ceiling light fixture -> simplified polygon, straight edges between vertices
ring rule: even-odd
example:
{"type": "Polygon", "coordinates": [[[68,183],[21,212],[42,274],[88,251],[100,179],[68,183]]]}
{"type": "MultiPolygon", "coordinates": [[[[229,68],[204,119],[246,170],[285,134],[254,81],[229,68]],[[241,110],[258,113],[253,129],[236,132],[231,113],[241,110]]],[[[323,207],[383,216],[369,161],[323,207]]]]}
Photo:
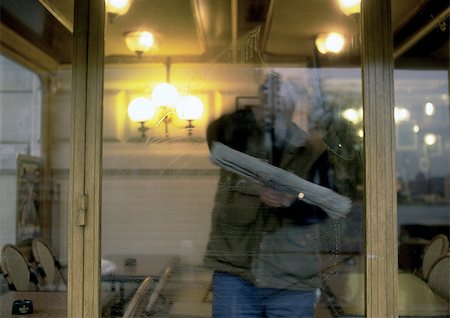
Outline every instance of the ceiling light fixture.
{"type": "Polygon", "coordinates": [[[130,51],[136,53],[139,58],[146,52],[153,47],[155,42],[154,37],[152,33],[147,31],[134,31],[125,33],[125,42],[127,47],[130,51]]]}
{"type": "Polygon", "coordinates": [[[129,9],[131,5],[132,0],[105,0],[106,10],[110,18],[111,22],[116,16],[125,14],[129,9]]]}
{"type": "Polygon", "coordinates": [[[339,33],[335,32],[330,32],[332,33],[328,33],[320,34],[318,35],[315,41],[315,44],[319,52],[323,54],[332,53],[339,53],[341,52],[343,48],[345,43],[345,39],[343,35],[339,33]]]}
{"type": "Polygon", "coordinates": [[[338,4],[340,9],[344,14],[348,16],[359,13],[360,12],[360,8],[361,0],[338,0],[338,4]]]}

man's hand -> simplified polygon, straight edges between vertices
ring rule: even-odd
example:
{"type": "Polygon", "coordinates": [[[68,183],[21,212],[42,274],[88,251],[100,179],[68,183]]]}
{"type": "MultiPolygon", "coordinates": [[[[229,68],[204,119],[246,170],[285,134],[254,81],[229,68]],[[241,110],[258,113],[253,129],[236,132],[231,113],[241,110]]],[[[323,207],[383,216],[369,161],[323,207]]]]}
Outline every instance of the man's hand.
{"type": "Polygon", "coordinates": [[[291,205],[296,199],[296,196],[294,195],[289,194],[277,191],[271,188],[265,187],[261,189],[260,194],[260,198],[263,203],[271,207],[279,208],[280,207],[287,207],[291,205]]]}

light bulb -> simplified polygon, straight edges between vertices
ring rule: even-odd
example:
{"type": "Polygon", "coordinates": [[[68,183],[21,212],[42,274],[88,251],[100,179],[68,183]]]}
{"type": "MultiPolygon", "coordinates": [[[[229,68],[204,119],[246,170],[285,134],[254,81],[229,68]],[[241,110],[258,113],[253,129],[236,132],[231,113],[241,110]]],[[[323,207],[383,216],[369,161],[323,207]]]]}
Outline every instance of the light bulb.
{"type": "Polygon", "coordinates": [[[151,97],[153,102],[155,106],[163,106],[174,107],[177,102],[179,98],[179,94],[176,88],[172,85],[168,83],[160,83],[153,89],[151,97]]]}
{"type": "Polygon", "coordinates": [[[122,15],[126,13],[130,7],[131,5],[131,0],[105,0],[106,4],[106,11],[113,14],[122,15]]]}
{"type": "Polygon", "coordinates": [[[338,3],[340,9],[345,15],[349,16],[360,12],[360,6],[361,0],[339,0],[338,3]]]}
{"type": "Polygon", "coordinates": [[[410,118],[410,112],[406,108],[400,107],[395,107],[394,110],[394,118],[395,122],[399,122],[408,121],[410,118]]]}
{"type": "Polygon", "coordinates": [[[339,53],[343,49],[345,42],[344,36],[342,34],[335,32],[325,34],[321,34],[316,38],[315,43],[317,48],[319,52],[323,54],[330,53],[339,53]]]}
{"type": "Polygon", "coordinates": [[[147,31],[132,31],[134,32],[130,32],[126,33],[125,37],[125,41],[127,46],[129,50],[140,55],[148,51],[154,44],[154,38],[153,34],[147,31]]]}
{"type": "Polygon", "coordinates": [[[432,116],[433,115],[435,111],[435,108],[433,104],[434,103],[428,102],[425,105],[425,114],[429,116],[432,116]]]}
{"type": "Polygon", "coordinates": [[[203,105],[199,98],[195,96],[190,95],[188,96],[184,96],[180,98],[176,106],[176,110],[177,114],[181,119],[188,120],[196,120],[202,117],[203,109],[203,105]]]}
{"type": "Polygon", "coordinates": [[[128,114],[131,119],[132,120],[138,122],[144,122],[149,120],[154,116],[155,112],[155,107],[150,100],[150,99],[143,97],[138,97],[140,98],[136,98],[131,101],[128,107],[128,114]]]}
{"type": "Polygon", "coordinates": [[[437,140],[437,136],[435,134],[429,133],[424,136],[424,142],[425,144],[430,146],[435,144],[437,140]]]}

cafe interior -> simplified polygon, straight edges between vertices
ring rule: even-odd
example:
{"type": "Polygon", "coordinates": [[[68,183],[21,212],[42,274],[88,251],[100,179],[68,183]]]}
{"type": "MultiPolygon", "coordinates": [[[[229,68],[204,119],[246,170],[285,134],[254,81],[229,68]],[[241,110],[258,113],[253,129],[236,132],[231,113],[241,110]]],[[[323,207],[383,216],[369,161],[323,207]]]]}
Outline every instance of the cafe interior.
{"type": "Polygon", "coordinates": [[[39,317],[212,317],[212,270],[203,264],[222,167],[212,160],[206,137],[207,126],[224,114],[261,107],[260,85],[271,71],[295,85],[298,98],[293,120],[303,131],[319,133],[327,150],[338,158],[333,164],[333,190],[351,200],[351,211],[341,219],[327,218],[320,226],[320,274],[322,283],[314,317],[448,317],[450,313],[450,203],[449,2],[441,0],[49,0],[0,0],[0,303],[0,317],[9,317],[16,311],[39,317]]]}

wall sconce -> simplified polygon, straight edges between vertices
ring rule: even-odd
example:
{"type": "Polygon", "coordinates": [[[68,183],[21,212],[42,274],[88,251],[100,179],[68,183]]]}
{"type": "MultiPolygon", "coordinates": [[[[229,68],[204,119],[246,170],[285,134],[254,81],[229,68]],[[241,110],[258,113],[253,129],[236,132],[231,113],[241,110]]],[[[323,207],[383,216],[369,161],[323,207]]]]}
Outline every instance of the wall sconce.
{"type": "Polygon", "coordinates": [[[323,54],[332,53],[337,53],[341,52],[344,46],[345,42],[344,36],[341,34],[336,32],[332,32],[330,33],[326,33],[318,35],[315,41],[316,48],[317,48],[319,52],[323,54]]]}
{"type": "Polygon", "coordinates": [[[128,49],[132,52],[136,53],[139,58],[152,47],[153,47],[155,42],[153,34],[147,31],[133,31],[125,33],[125,42],[128,49]]]}
{"type": "Polygon", "coordinates": [[[136,98],[131,101],[128,107],[128,114],[131,120],[140,123],[140,127],[138,129],[141,133],[141,137],[146,138],[146,131],[151,128],[145,126],[145,122],[153,118],[156,112],[156,107],[160,108],[157,122],[153,128],[159,127],[162,122],[165,126],[165,136],[169,137],[168,126],[172,119],[172,114],[176,113],[180,119],[189,121],[186,127],[188,130],[188,136],[192,136],[192,131],[195,127],[192,122],[201,118],[203,111],[203,104],[199,98],[191,95],[181,97],[176,87],[169,83],[170,79],[170,60],[168,57],[165,63],[166,69],[166,82],[156,85],[152,91],[151,95],[151,99],[143,97],[136,98]]]}
{"type": "Polygon", "coordinates": [[[141,133],[141,137],[144,138],[146,137],[146,132],[149,128],[145,126],[145,122],[149,120],[154,117],[155,111],[155,107],[149,98],[140,97],[132,100],[128,106],[128,114],[131,120],[140,123],[140,127],[138,129],[141,133]]]}
{"type": "MultiPolygon", "coordinates": [[[[158,127],[163,121],[165,124],[165,134],[168,138],[168,125],[171,120],[170,116],[175,113],[180,119],[189,121],[185,127],[188,131],[188,136],[192,136],[192,131],[195,127],[192,122],[201,118],[203,113],[203,104],[199,98],[195,96],[189,95],[187,96],[183,96],[179,98],[175,106],[170,108],[164,107],[162,108],[162,112],[157,116],[161,118],[155,124],[154,128],[158,127]]],[[[128,106],[128,115],[132,121],[140,123],[138,130],[141,134],[141,138],[146,138],[146,131],[151,128],[145,126],[145,122],[153,118],[156,113],[156,106],[149,98],[139,97],[131,101],[128,106]]]]}
{"type": "Polygon", "coordinates": [[[184,96],[180,98],[179,102],[177,103],[176,110],[178,117],[184,120],[188,120],[188,125],[184,128],[188,128],[188,136],[192,136],[192,129],[196,127],[192,125],[193,120],[197,120],[201,118],[203,111],[203,105],[199,98],[195,96],[189,95],[188,96],[184,96]]]}
{"type": "Polygon", "coordinates": [[[360,8],[361,0],[338,0],[338,4],[340,9],[344,14],[348,16],[359,13],[360,12],[360,8]]]}

